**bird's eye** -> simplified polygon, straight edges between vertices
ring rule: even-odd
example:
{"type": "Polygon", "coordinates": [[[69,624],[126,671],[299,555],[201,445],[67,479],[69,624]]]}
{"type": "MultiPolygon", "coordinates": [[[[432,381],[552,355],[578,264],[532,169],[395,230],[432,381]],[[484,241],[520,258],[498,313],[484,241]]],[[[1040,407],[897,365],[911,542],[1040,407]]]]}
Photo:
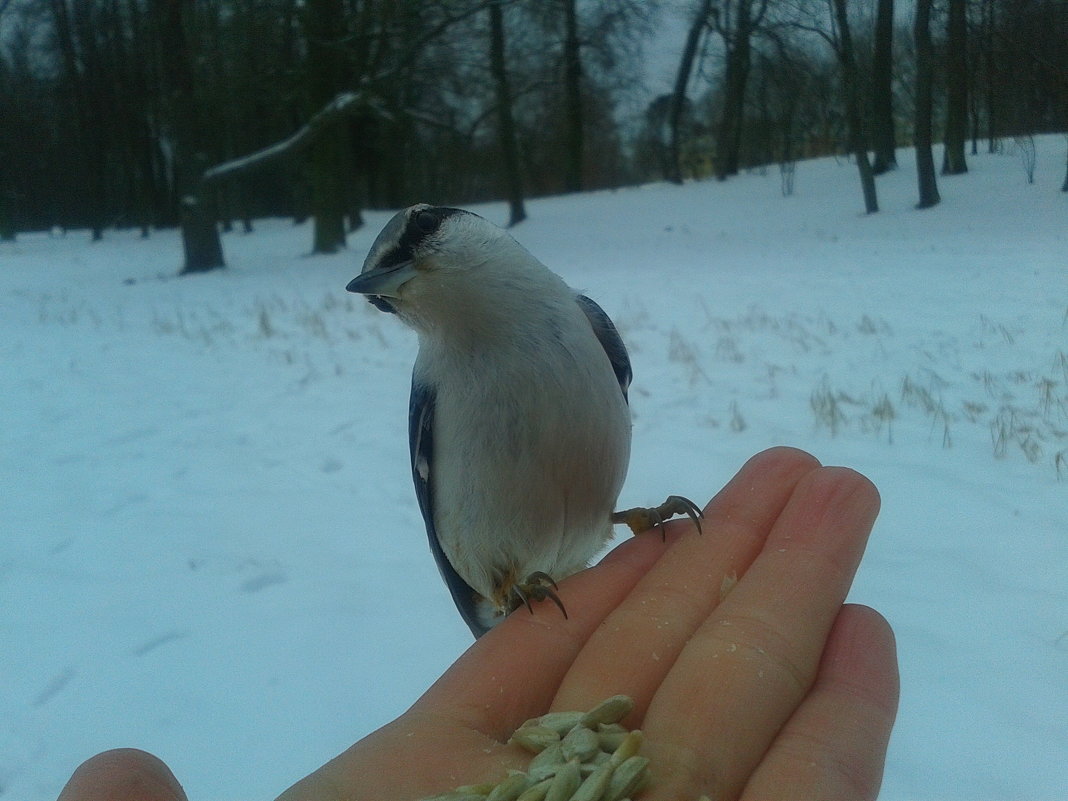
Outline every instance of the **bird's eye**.
{"type": "Polygon", "coordinates": [[[416,216],[414,221],[418,229],[425,234],[429,234],[435,230],[439,222],[437,216],[431,212],[423,210],[419,212],[416,216]]]}

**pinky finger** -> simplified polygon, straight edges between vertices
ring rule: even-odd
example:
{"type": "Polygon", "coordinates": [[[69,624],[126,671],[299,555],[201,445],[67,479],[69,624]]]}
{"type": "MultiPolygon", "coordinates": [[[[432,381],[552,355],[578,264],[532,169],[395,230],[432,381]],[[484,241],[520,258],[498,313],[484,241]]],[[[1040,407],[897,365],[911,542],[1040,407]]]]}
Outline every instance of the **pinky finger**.
{"type": "Polygon", "coordinates": [[[881,615],[866,607],[849,605],[842,607],[828,638],[816,680],[803,702],[782,729],[747,784],[742,799],[820,798],[825,801],[840,799],[875,799],[880,787],[887,746],[897,709],[899,680],[893,631],[881,615]]]}

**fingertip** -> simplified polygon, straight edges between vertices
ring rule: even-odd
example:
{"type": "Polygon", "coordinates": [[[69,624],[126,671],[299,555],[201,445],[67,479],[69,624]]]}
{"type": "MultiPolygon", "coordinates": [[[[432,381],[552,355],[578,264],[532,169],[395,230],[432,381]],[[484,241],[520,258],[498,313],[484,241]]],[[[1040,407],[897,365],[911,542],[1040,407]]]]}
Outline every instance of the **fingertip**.
{"type": "Polygon", "coordinates": [[[802,449],[791,446],[782,445],[768,448],[751,457],[751,461],[766,459],[781,460],[783,459],[808,463],[815,466],[819,466],[820,462],[814,455],[802,449]]]}
{"type": "Polygon", "coordinates": [[[867,477],[850,468],[842,467],[822,467],[805,474],[798,483],[794,495],[794,501],[803,505],[809,515],[808,532],[813,535],[821,536],[827,527],[842,528],[852,533],[859,529],[864,531],[864,540],[879,512],[881,500],[877,488],[867,477]]]}
{"type": "Polygon", "coordinates": [[[859,501],[868,506],[874,516],[879,511],[881,504],[881,496],[877,487],[868,477],[849,467],[835,466],[823,468],[829,478],[842,487],[845,492],[856,497],[859,501]]]}
{"type": "Polygon", "coordinates": [[[738,502],[743,502],[750,494],[767,492],[769,488],[794,488],[803,478],[821,468],[820,462],[809,453],[792,447],[778,446],[761,452],[750,458],[724,487],[706,506],[704,510],[706,517],[712,515],[716,506],[722,504],[729,510],[738,502]]]}
{"type": "Polygon", "coordinates": [[[776,446],[760,452],[751,457],[745,464],[740,472],[757,471],[764,473],[768,472],[807,473],[821,466],[819,460],[811,454],[803,450],[789,446],[776,446]]]}
{"type": "Polygon", "coordinates": [[[871,607],[855,604],[845,604],[840,612],[829,634],[820,673],[823,680],[855,693],[874,706],[881,708],[891,721],[895,718],[900,692],[900,683],[895,633],[884,616],[871,607]]]}
{"type": "Polygon", "coordinates": [[[110,750],[89,758],[78,767],[59,795],[58,801],[111,801],[128,798],[140,801],[187,801],[187,797],[177,779],[164,762],[152,754],[133,748],[120,748],[110,750]]]}

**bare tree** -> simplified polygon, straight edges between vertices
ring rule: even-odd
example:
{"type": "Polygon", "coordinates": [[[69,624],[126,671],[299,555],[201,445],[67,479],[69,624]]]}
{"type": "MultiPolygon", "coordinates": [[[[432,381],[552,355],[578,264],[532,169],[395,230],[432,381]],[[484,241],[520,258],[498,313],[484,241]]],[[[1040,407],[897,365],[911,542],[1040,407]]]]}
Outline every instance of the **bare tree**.
{"type": "Polygon", "coordinates": [[[769,5],[767,0],[727,0],[721,4],[717,4],[711,11],[715,29],[723,40],[726,61],[723,82],[723,104],[719,124],[716,153],[715,170],[717,179],[722,180],[737,173],[739,168],[746,91],[751,63],[752,39],[753,33],[761,23],[769,5]]]}
{"type": "Polygon", "coordinates": [[[947,48],[947,98],[942,173],[946,175],[966,173],[965,146],[967,136],[968,90],[967,37],[966,0],[948,0],[947,48]]]}
{"type": "MultiPolygon", "coordinates": [[[[338,125],[327,128],[310,149],[311,207],[314,219],[313,253],[330,254],[346,246],[345,216],[345,127],[338,125]]],[[[342,42],[347,38],[341,0],[307,0],[304,11],[304,23],[307,42],[307,92],[311,108],[317,108],[327,102],[341,90],[345,79],[345,60],[342,42]]]]}
{"type": "Polygon", "coordinates": [[[161,76],[165,97],[165,114],[174,144],[173,180],[180,205],[182,236],[185,259],[181,274],[204,272],[226,266],[213,211],[199,184],[199,177],[206,164],[206,156],[201,148],[198,106],[194,94],[194,75],[186,31],[187,17],[194,10],[192,0],[153,0],[151,8],[155,19],[161,62],[161,76]]]}
{"type": "Polygon", "coordinates": [[[564,43],[563,48],[566,133],[567,144],[564,183],[566,191],[573,192],[581,191],[583,187],[584,131],[582,92],[582,69],[576,0],[560,0],[564,17],[564,43]]]}
{"type": "Polygon", "coordinates": [[[535,191],[578,191],[593,187],[617,184],[621,173],[619,132],[612,117],[615,93],[634,86],[634,75],[626,70],[639,62],[643,32],[659,4],[654,0],[528,0],[517,5],[529,24],[515,26],[516,55],[513,62],[523,65],[514,71],[517,87],[515,109],[522,128],[533,133],[524,139],[525,175],[535,191]]]}
{"type": "MultiPolygon", "coordinates": [[[[1061,192],[1068,192],[1068,157],[1066,157],[1066,169],[1065,178],[1061,188],[1061,192]]],[[[1068,136],[1066,136],[1066,142],[1068,142],[1068,136]]]]}
{"type": "Polygon", "coordinates": [[[522,179],[520,170],[519,155],[512,105],[512,96],[506,58],[506,39],[501,0],[491,0],[489,6],[490,28],[490,63],[495,85],[499,137],[502,154],[506,189],[510,210],[509,226],[513,226],[526,219],[522,179]]]}
{"type": "Polygon", "coordinates": [[[846,0],[833,0],[838,41],[836,49],[842,71],[850,146],[858,168],[867,214],[878,212],[878,204],[874,176],[868,156],[867,142],[863,127],[855,52],[849,25],[846,0]]]}
{"type": "Polygon", "coordinates": [[[998,40],[996,34],[1000,21],[998,12],[999,0],[979,0],[979,21],[977,33],[979,66],[981,66],[982,96],[985,114],[986,132],[989,153],[998,152],[1003,125],[1002,112],[998,88],[1002,80],[1000,75],[1002,66],[998,57],[998,40]]]}
{"type": "Polygon", "coordinates": [[[83,189],[87,196],[97,200],[90,209],[90,225],[93,242],[102,239],[106,198],[105,189],[105,174],[107,158],[107,131],[109,120],[103,117],[103,109],[108,105],[104,97],[103,55],[96,34],[98,24],[96,4],[91,2],[75,2],[71,6],[67,0],[49,0],[52,25],[62,59],[64,79],[75,113],[78,150],[85,182],[83,189]]]}
{"type": "Polygon", "coordinates": [[[875,30],[872,69],[872,141],[874,155],[873,172],[878,175],[896,168],[896,141],[893,106],[892,78],[894,14],[894,0],[878,0],[875,30]]]}
{"type": "Polygon", "coordinates": [[[5,186],[3,174],[0,172],[0,242],[14,242],[16,238],[16,232],[14,216],[14,194],[13,190],[5,186]]]}
{"type": "Polygon", "coordinates": [[[856,163],[860,179],[866,212],[870,214],[879,211],[874,175],[868,153],[868,138],[865,130],[861,104],[860,81],[854,45],[849,21],[847,0],[826,0],[830,19],[830,31],[825,20],[817,11],[814,3],[801,3],[796,9],[801,13],[789,25],[794,28],[818,35],[831,47],[838,64],[841,89],[841,103],[844,108],[847,132],[848,148],[856,163]]]}
{"type": "MultiPolygon", "coordinates": [[[[8,140],[6,128],[0,128],[0,242],[13,242],[16,238],[15,209],[15,193],[7,172],[7,166],[10,162],[10,156],[8,152],[8,140]]],[[[0,89],[6,97],[10,92],[10,79],[5,59],[0,53],[0,89]]],[[[0,14],[4,10],[0,5],[0,14]]]]}
{"type": "Polygon", "coordinates": [[[916,53],[916,74],[914,136],[919,192],[918,208],[928,208],[938,204],[940,200],[932,152],[932,62],[930,28],[931,0],[917,0],[913,29],[916,53]]]}
{"type": "Polygon", "coordinates": [[[778,33],[769,35],[770,41],[776,46],[777,57],[773,59],[767,58],[763,59],[763,80],[770,83],[776,99],[775,103],[778,109],[777,120],[779,135],[777,154],[783,181],[783,196],[793,195],[797,143],[799,108],[807,102],[805,97],[809,78],[808,70],[803,57],[778,33]]]}
{"type": "Polygon", "coordinates": [[[712,0],[699,0],[690,23],[676,76],[668,113],[669,139],[666,178],[673,183],[682,183],[680,159],[681,143],[681,125],[687,105],[686,93],[702,34],[707,30],[712,6],[712,0]]]}
{"type": "Polygon", "coordinates": [[[1019,157],[1029,184],[1034,184],[1034,175],[1036,164],[1036,149],[1033,136],[1028,134],[1014,136],[1014,146],[1019,157]]]}

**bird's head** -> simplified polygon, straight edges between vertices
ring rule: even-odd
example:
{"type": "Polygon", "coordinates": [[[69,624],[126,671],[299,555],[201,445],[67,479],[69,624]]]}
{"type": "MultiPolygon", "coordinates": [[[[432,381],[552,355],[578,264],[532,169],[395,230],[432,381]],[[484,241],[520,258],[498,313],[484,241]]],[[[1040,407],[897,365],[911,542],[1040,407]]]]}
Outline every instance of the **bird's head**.
{"type": "Polygon", "coordinates": [[[401,211],[390,220],[372,244],[360,274],[347,285],[348,291],[365,295],[380,310],[396,313],[412,322],[432,312],[434,307],[448,304],[464,306],[470,297],[472,285],[484,283],[485,276],[476,275],[485,264],[518,247],[517,243],[501,229],[478,215],[459,209],[418,204],[401,211]]]}

